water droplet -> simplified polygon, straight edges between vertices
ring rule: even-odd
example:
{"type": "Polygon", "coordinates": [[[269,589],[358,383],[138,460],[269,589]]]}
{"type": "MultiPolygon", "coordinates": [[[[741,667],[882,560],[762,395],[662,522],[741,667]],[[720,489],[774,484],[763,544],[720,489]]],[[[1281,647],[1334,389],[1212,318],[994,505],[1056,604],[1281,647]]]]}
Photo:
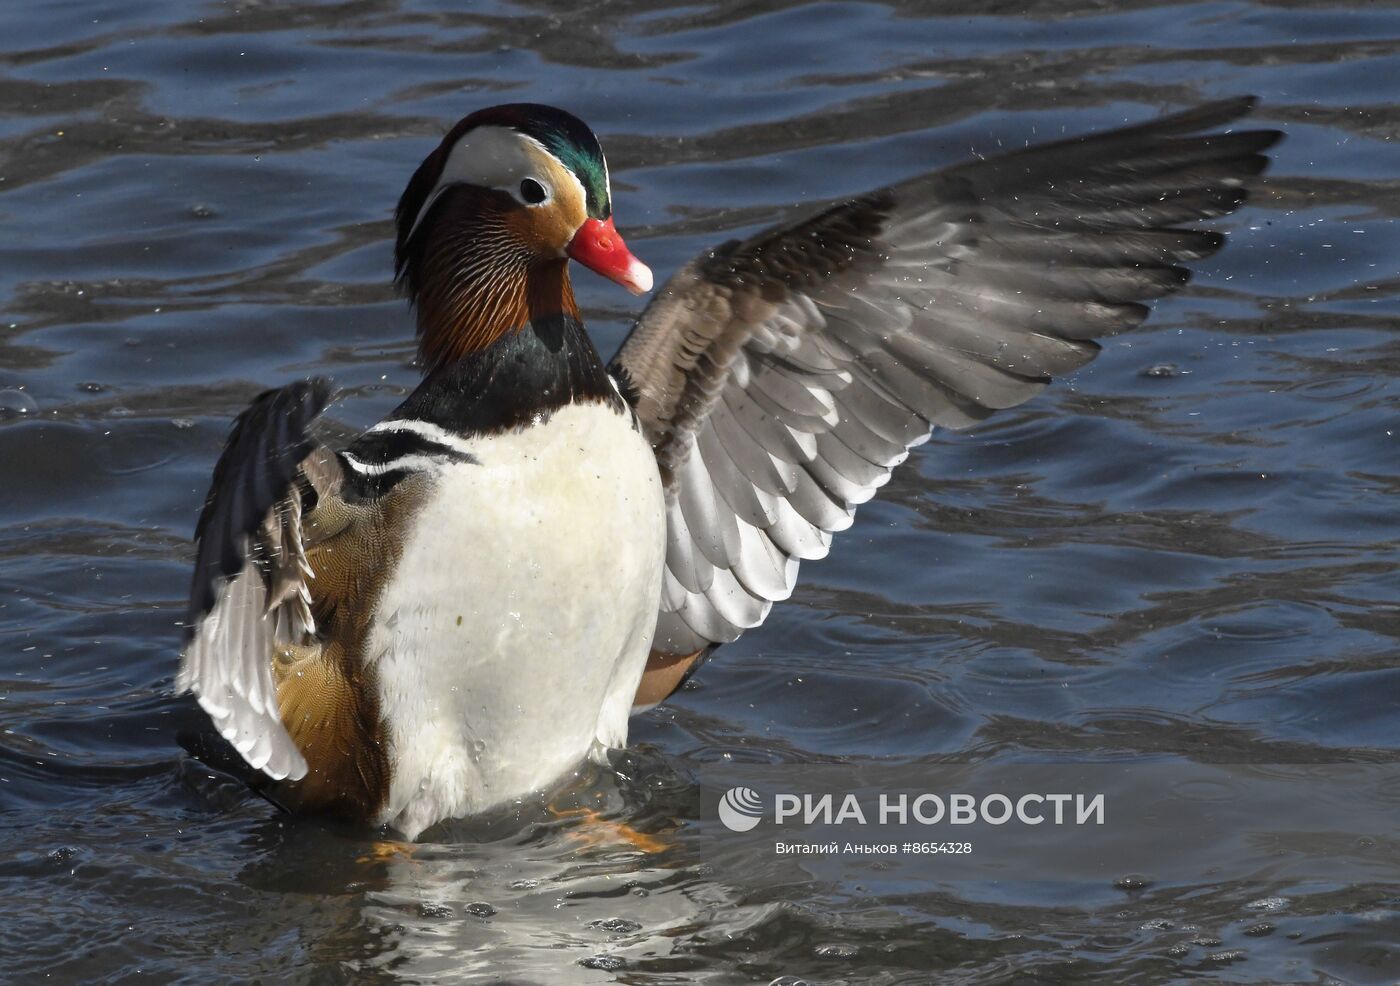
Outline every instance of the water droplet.
{"type": "Polygon", "coordinates": [[[39,407],[36,401],[28,394],[21,390],[15,389],[0,390],[0,420],[25,417],[37,413],[39,407]]]}
{"type": "Polygon", "coordinates": [[[171,419],[172,425],[178,429],[185,430],[195,427],[195,420],[188,418],[178,417],[171,419]]]}
{"type": "Polygon", "coordinates": [[[1176,364],[1168,363],[1160,363],[1151,365],[1140,372],[1142,377],[1164,379],[1177,377],[1181,375],[1181,371],[1176,364]]]}
{"type": "Polygon", "coordinates": [[[588,923],[589,927],[616,934],[627,934],[634,933],[640,930],[642,926],[639,922],[619,917],[595,920],[588,923]]]}
{"type": "Polygon", "coordinates": [[[189,207],[188,213],[192,218],[201,219],[206,219],[215,217],[219,214],[213,206],[203,203],[198,203],[189,207]]]}
{"type": "Polygon", "coordinates": [[[49,862],[57,866],[68,866],[72,863],[80,856],[80,852],[76,847],[64,846],[55,849],[49,852],[46,857],[49,862]]]}
{"type": "Polygon", "coordinates": [[[429,902],[419,903],[418,909],[418,913],[423,917],[440,919],[453,917],[455,912],[449,905],[438,903],[429,902]]]}
{"type": "Polygon", "coordinates": [[[844,943],[821,944],[815,948],[815,954],[820,957],[846,959],[858,956],[859,950],[856,946],[844,943]]]}
{"type": "Polygon", "coordinates": [[[467,904],[464,908],[465,913],[478,918],[489,918],[497,913],[497,908],[490,903],[478,901],[467,904]]]}

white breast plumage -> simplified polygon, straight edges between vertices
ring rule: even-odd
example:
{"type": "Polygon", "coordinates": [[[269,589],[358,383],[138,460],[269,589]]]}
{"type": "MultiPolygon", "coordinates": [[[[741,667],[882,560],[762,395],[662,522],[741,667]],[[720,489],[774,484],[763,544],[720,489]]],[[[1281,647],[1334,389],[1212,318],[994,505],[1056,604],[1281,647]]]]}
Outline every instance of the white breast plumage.
{"type": "Polygon", "coordinates": [[[648,654],[657,612],[665,539],[663,499],[654,455],[627,413],[597,402],[568,406],[524,429],[488,437],[457,439],[454,447],[474,460],[441,463],[432,491],[408,533],[397,568],[380,598],[366,643],[365,660],[376,676],[394,773],[381,820],[411,837],[439,818],[481,811],[555,780],[596,748],[624,744],[630,706],[648,654]]]}

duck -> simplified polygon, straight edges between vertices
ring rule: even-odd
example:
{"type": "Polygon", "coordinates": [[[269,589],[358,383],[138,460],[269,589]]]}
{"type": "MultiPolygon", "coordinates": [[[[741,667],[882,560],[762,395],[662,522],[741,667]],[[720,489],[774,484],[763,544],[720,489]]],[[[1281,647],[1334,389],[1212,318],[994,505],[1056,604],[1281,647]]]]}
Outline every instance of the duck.
{"type": "Polygon", "coordinates": [[[334,815],[414,839],[434,824],[503,807],[626,744],[630,716],[666,700],[722,645],[761,625],[774,605],[792,595],[802,561],[817,560],[933,428],[964,430],[1025,401],[1094,358],[1101,339],[1141,325],[1149,301],[1181,288],[1192,264],[1220,250],[1225,235],[1195,224],[1239,209],[1281,133],[1235,126],[1255,105],[1250,97],[1217,101],[1134,125],[969,161],[816,207],[762,232],[721,244],[678,269],[645,307],[617,353],[605,363],[589,337],[571,286],[571,262],[640,295],[652,291],[652,271],[630,251],[615,223],[608,165],[597,136],[570,112],[523,102],[478,109],[455,124],[412,174],[394,212],[394,274],[415,315],[421,381],[394,411],[340,448],[316,438],[317,420],[335,395],[330,381],[315,377],[259,394],[235,420],[196,525],[194,574],[175,689],[192,693],[221,736],[291,811],[334,815]]]}

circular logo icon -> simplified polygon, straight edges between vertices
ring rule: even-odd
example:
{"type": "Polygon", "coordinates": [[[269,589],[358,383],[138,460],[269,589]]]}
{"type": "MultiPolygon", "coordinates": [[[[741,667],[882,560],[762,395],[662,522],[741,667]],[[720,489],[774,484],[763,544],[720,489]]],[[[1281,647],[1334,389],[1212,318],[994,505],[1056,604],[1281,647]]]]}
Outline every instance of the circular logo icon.
{"type": "Polygon", "coordinates": [[[758,793],[747,787],[738,786],[730,789],[723,795],[718,807],[718,814],[721,821],[726,827],[735,832],[746,832],[757,826],[763,815],[763,803],[758,793]]]}

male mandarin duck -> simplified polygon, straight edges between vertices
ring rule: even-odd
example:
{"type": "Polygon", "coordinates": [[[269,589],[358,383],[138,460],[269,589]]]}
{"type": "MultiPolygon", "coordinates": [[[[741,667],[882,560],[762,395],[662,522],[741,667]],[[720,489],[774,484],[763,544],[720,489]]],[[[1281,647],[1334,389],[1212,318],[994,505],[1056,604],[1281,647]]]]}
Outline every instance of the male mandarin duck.
{"type": "Polygon", "coordinates": [[[261,394],[237,419],[197,526],[197,559],[178,688],[190,691],[250,766],[276,780],[281,804],[393,827],[410,840],[433,823],[486,810],[553,783],[590,756],[626,743],[629,714],[666,698],[713,648],[762,623],[773,603],[791,595],[801,559],[816,559],[933,426],[962,429],[1026,400],[1099,352],[1094,340],[1141,324],[1148,300],[1178,289],[1189,276],[1179,264],[1215,253],[1223,235],[1179,225],[1233,212],[1280,134],[1270,130],[1221,131],[1253,104],[1237,98],[1134,126],[959,165],[839,203],[696,258],[666,283],[608,365],[591,344],[570,287],[569,259],[640,294],[653,282],[614,227],[608,168],[597,138],[577,117],[545,105],[510,104],[474,112],[453,127],[412,176],[396,210],[396,276],[416,310],[423,381],[399,407],[340,451],[315,442],[308,430],[332,394],[320,378],[261,394]]]}

